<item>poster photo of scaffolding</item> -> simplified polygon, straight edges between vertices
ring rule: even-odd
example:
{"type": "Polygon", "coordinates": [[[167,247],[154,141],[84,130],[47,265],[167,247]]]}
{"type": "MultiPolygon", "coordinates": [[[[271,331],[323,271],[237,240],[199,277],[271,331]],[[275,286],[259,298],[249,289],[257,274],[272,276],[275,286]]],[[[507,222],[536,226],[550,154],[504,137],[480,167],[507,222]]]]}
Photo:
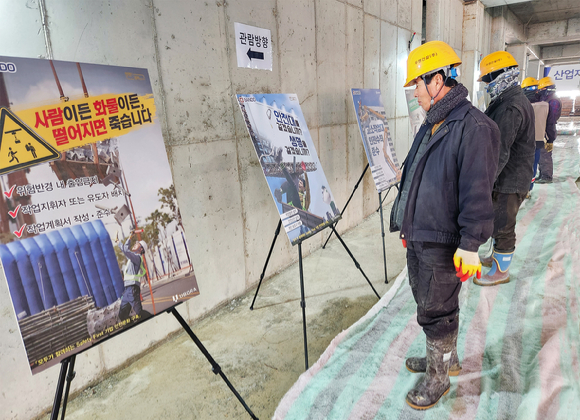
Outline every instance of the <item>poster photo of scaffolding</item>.
{"type": "Polygon", "coordinates": [[[199,292],[189,253],[147,69],[0,56],[0,259],[31,370],[35,374],[193,296],[199,292]]]}
{"type": "Polygon", "coordinates": [[[237,95],[239,105],[250,136],[289,240],[294,245],[311,236],[338,220],[341,216],[320,163],[296,94],[251,94],[249,95],[237,95]]]}
{"type": "Polygon", "coordinates": [[[381,93],[380,89],[352,89],[351,92],[355,111],[364,147],[371,172],[378,192],[381,193],[398,182],[401,178],[400,166],[395,153],[394,147],[381,98],[381,93]]]}

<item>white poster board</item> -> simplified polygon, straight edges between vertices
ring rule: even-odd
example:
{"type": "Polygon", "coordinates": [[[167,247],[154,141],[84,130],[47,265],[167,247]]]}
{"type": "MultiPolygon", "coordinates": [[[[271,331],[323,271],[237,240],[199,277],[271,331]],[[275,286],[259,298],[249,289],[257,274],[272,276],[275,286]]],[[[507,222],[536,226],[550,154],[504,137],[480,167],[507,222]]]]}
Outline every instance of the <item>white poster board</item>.
{"type": "Polygon", "coordinates": [[[381,91],[378,89],[352,89],[352,97],[355,111],[361,135],[367,158],[377,190],[380,193],[400,181],[401,175],[400,166],[398,162],[381,98],[381,91]]]}
{"type": "Polygon", "coordinates": [[[238,101],[243,117],[287,235],[293,245],[298,243],[340,219],[340,214],[319,160],[296,94],[249,94],[237,95],[238,101]]]}

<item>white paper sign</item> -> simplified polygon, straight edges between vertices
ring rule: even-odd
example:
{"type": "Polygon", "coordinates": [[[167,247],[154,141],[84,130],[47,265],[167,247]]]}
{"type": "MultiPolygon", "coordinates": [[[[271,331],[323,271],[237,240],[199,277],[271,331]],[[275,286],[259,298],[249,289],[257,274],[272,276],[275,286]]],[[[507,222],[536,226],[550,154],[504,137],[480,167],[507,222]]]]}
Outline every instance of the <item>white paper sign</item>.
{"type": "Polygon", "coordinates": [[[580,89],[580,64],[576,63],[577,64],[558,65],[550,67],[547,75],[551,77],[554,81],[557,91],[572,91],[580,89]]]}
{"type": "Polygon", "coordinates": [[[272,71],[272,59],[271,36],[271,30],[260,28],[247,25],[235,22],[236,47],[237,61],[238,67],[267,70],[272,71]]]}

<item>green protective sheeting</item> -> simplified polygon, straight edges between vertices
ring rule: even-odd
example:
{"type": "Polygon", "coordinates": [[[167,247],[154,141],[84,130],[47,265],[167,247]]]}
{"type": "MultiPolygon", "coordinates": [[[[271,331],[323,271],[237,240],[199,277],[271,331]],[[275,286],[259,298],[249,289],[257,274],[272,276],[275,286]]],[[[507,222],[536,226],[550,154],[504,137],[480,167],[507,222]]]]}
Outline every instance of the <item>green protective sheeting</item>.
{"type": "Polygon", "coordinates": [[[536,185],[530,198],[521,207],[516,228],[517,246],[510,270],[511,282],[494,287],[479,287],[468,280],[460,294],[460,328],[457,352],[464,368],[459,376],[451,378],[451,391],[433,408],[423,412],[414,410],[405,403],[405,396],[421,377],[405,369],[405,357],[424,356],[425,336],[416,321],[416,306],[404,271],[387,295],[362,319],[336,337],[315,365],[305,372],[283,398],[274,415],[274,420],[323,419],[523,419],[571,419],[580,417],[580,301],[580,192],[575,182],[580,174],[579,141],[577,137],[561,136],[556,140],[553,154],[555,174],[553,183],[536,185]]]}

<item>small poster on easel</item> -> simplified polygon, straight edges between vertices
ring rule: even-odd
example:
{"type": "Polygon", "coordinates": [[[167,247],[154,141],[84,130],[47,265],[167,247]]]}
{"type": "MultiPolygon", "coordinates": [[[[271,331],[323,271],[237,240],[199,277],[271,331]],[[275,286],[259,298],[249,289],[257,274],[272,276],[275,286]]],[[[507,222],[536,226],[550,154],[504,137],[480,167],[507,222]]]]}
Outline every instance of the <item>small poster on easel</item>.
{"type": "Polygon", "coordinates": [[[241,111],[256,152],[281,218],[283,226],[293,246],[339,220],[341,216],[320,163],[296,94],[246,94],[237,96],[241,111]]]}
{"type": "Polygon", "coordinates": [[[0,72],[0,260],[31,371],[36,374],[200,293],[188,249],[175,190],[147,69],[0,56],[0,61],[10,71],[0,72]]]}
{"type": "Polygon", "coordinates": [[[381,98],[381,93],[380,89],[352,89],[352,97],[355,111],[363,143],[368,161],[377,190],[380,193],[397,183],[401,178],[401,173],[399,164],[394,149],[394,147],[381,98]]]}

